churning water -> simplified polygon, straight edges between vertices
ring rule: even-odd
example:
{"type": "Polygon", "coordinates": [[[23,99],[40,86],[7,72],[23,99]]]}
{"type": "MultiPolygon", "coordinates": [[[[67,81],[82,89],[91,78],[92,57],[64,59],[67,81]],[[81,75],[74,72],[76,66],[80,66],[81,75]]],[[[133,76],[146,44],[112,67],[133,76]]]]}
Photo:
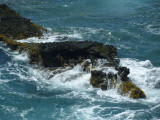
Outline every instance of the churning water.
{"type": "MultiPolygon", "coordinates": [[[[0,120],[125,120],[133,119],[138,120],[156,120],[160,119],[160,54],[160,1],[158,0],[0,0],[0,3],[5,3],[15,10],[23,16],[29,18],[34,22],[41,25],[49,30],[51,32],[43,35],[45,36],[41,38],[30,38],[26,40],[22,40],[22,42],[34,42],[38,43],[43,42],[60,42],[63,38],[67,37],[67,40],[88,40],[97,41],[106,44],[113,44],[118,50],[118,56],[121,60],[120,65],[130,68],[130,72],[129,76],[132,82],[142,89],[146,94],[148,98],[136,100],[119,95],[115,89],[104,91],[92,87],[89,83],[89,81],[91,74],[83,71],[79,64],[72,69],[65,70],[64,72],[55,74],[51,79],[48,79],[51,73],[47,70],[38,69],[34,66],[28,64],[28,58],[27,53],[20,54],[16,51],[12,52],[4,43],[0,42],[0,120]]],[[[105,72],[114,71],[113,68],[104,68],[105,72]]]]}

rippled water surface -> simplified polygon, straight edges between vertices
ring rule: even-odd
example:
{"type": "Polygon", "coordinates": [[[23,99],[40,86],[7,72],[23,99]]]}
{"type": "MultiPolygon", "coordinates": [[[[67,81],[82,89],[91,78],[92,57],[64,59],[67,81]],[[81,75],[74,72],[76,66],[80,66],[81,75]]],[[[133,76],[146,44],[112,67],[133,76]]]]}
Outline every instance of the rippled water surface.
{"type": "MultiPolygon", "coordinates": [[[[132,82],[141,88],[146,93],[147,97],[146,99],[135,100],[119,95],[116,90],[103,91],[93,88],[89,83],[90,73],[83,73],[80,66],[76,66],[72,69],[60,74],[56,74],[52,79],[48,80],[49,73],[44,70],[40,70],[28,64],[28,57],[26,53],[18,54],[18,52],[12,52],[4,43],[0,42],[0,120],[122,120],[126,119],[141,120],[156,120],[160,119],[160,89],[155,87],[160,79],[160,0],[0,0],[0,3],[5,3],[15,10],[23,16],[28,18],[32,21],[48,29],[51,33],[45,34],[42,39],[32,38],[21,41],[24,42],[57,42],[57,35],[62,37],[67,36],[71,40],[86,40],[97,41],[106,44],[113,44],[118,50],[118,56],[121,61],[120,65],[130,68],[130,72],[129,76],[132,82]]],[[[113,69],[106,69],[105,72],[112,70],[113,69]]],[[[160,81],[158,87],[160,88],[160,81]]]]}

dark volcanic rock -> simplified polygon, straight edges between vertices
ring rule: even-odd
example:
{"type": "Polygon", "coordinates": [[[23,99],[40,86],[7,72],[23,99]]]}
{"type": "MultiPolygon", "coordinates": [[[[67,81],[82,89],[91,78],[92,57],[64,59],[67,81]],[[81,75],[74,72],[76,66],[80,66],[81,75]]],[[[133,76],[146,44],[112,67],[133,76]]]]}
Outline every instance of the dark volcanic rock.
{"type": "Polygon", "coordinates": [[[116,74],[110,73],[107,74],[102,71],[98,71],[94,70],[95,71],[91,71],[91,75],[90,84],[91,84],[95,87],[100,88],[103,90],[107,90],[110,89],[115,88],[118,83],[117,76],[116,74]]]}
{"type": "Polygon", "coordinates": [[[91,61],[87,60],[83,62],[82,65],[83,71],[90,72],[92,68],[92,64],[91,61]]]}
{"type": "Polygon", "coordinates": [[[144,92],[134,84],[129,81],[130,80],[125,81],[121,81],[121,80],[117,78],[117,74],[110,73],[109,72],[107,76],[106,73],[102,72],[103,71],[99,71],[93,70],[95,71],[91,71],[91,75],[90,82],[91,85],[97,88],[101,88],[102,90],[106,90],[118,87],[118,91],[121,95],[128,96],[131,98],[135,99],[142,98],[146,98],[146,96],[144,92]]]}
{"type": "Polygon", "coordinates": [[[95,70],[91,72],[91,75],[90,84],[94,86],[94,87],[101,88],[103,90],[107,90],[107,84],[108,86],[107,80],[107,76],[104,72],[100,71],[97,71],[95,70]]]}
{"type": "Polygon", "coordinates": [[[120,76],[122,81],[126,81],[130,78],[127,77],[130,72],[130,70],[128,68],[124,67],[117,67],[116,69],[118,72],[119,77],[120,76]]]}
{"type": "Polygon", "coordinates": [[[145,91],[143,91],[138,87],[134,84],[129,81],[124,81],[126,82],[123,82],[120,84],[118,89],[119,93],[123,95],[128,96],[131,98],[135,99],[142,98],[146,98],[146,96],[144,92],[145,91]]]}
{"type": "Polygon", "coordinates": [[[117,51],[115,47],[111,45],[104,45],[100,43],[96,42],[83,41],[79,42],[69,42],[70,41],[66,42],[48,43],[41,44],[39,45],[40,51],[40,55],[42,56],[43,64],[46,67],[61,67],[65,64],[74,65],[80,62],[82,62],[83,59],[97,59],[104,58],[108,60],[111,63],[116,66],[120,63],[119,62],[117,59],[117,51]]]}
{"type": "Polygon", "coordinates": [[[12,10],[7,6],[4,4],[0,4],[0,34],[10,38],[13,39],[23,39],[31,37],[38,37],[42,36],[42,31],[45,30],[45,29],[38,25],[34,24],[28,19],[22,17],[17,13],[13,10],[12,10]]]}
{"type": "MultiPolygon", "coordinates": [[[[73,66],[81,63],[83,70],[87,72],[91,72],[90,84],[98,88],[105,90],[114,88],[118,88],[118,92],[123,95],[129,96],[134,99],[141,98],[145,98],[146,96],[144,92],[134,84],[129,81],[128,74],[130,73],[128,68],[124,67],[119,67],[119,60],[117,57],[117,50],[114,46],[110,45],[103,45],[102,43],[87,41],[75,42],[71,41],[66,42],[46,43],[21,43],[13,40],[16,39],[22,39],[32,37],[38,37],[42,36],[42,33],[45,29],[33,23],[28,19],[22,17],[13,10],[12,10],[2,3],[0,6],[0,41],[4,41],[11,50],[19,50],[20,53],[24,51],[29,54],[30,64],[36,64],[42,67],[48,67],[52,72],[49,78],[53,77],[57,73],[64,71],[63,68],[68,67],[69,69],[73,66]],[[107,74],[102,71],[90,71],[98,64],[97,59],[104,59],[106,64],[103,64],[103,67],[115,67],[118,72],[117,74],[109,73],[107,74]],[[56,68],[62,68],[60,70],[56,68]]],[[[57,38],[60,40],[65,40],[69,39],[65,37],[63,38],[57,38]]]]}

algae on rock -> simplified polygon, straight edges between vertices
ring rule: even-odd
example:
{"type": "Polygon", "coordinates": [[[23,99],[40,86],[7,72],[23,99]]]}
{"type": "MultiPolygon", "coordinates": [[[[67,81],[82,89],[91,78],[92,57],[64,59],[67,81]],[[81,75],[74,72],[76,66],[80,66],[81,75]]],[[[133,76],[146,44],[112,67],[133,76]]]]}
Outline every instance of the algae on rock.
{"type": "Polygon", "coordinates": [[[146,96],[143,90],[142,90],[128,80],[124,81],[118,78],[118,74],[107,73],[109,74],[107,76],[106,73],[102,72],[103,71],[99,71],[93,70],[95,71],[91,71],[91,74],[90,83],[93,87],[100,88],[103,90],[107,90],[117,88],[117,90],[121,95],[128,96],[131,98],[135,99],[142,98],[146,98],[146,96]]]}
{"type": "Polygon", "coordinates": [[[41,60],[41,56],[39,52],[39,44],[37,43],[21,43],[10,39],[5,37],[5,36],[0,35],[0,41],[4,41],[11,50],[18,50],[20,54],[21,53],[24,52],[28,52],[30,60],[30,63],[33,64],[33,63],[40,64],[42,59],[41,60]]]}
{"type": "MultiPolygon", "coordinates": [[[[145,98],[146,96],[144,92],[134,84],[130,82],[128,77],[129,71],[126,67],[119,67],[119,63],[120,61],[117,57],[117,50],[114,46],[110,45],[103,45],[102,43],[87,41],[82,41],[74,42],[76,41],[71,41],[52,43],[21,43],[13,40],[25,39],[31,37],[41,37],[46,29],[40,26],[33,23],[28,19],[22,17],[17,13],[13,10],[12,10],[7,6],[1,3],[0,8],[0,40],[6,43],[8,47],[12,50],[18,50],[19,53],[24,52],[28,52],[30,61],[29,60],[30,64],[36,64],[43,67],[55,69],[59,67],[63,68],[66,66],[74,67],[73,66],[83,62],[89,58],[90,62],[85,62],[82,66],[84,71],[91,72],[90,84],[95,87],[104,90],[115,88],[118,86],[118,90],[120,94],[129,96],[135,99],[141,98],[145,98]],[[95,71],[97,70],[91,71],[92,67],[97,59],[104,59],[109,62],[104,66],[109,67],[114,67],[119,72],[116,74],[109,73],[107,74],[102,71],[95,71]]],[[[55,71],[55,75],[58,71],[55,71]]]]}
{"type": "Polygon", "coordinates": [[[121,94],[126,96],[130,96],[128,97],[135,99],[142,98],[146,98],[146,96],[144,92],[145,91],[143,91],[134,84],[129,82],[130,81],[125,81],[127,82],[123,82],[119,85],[118,90],[120,93],[121,94]]]}

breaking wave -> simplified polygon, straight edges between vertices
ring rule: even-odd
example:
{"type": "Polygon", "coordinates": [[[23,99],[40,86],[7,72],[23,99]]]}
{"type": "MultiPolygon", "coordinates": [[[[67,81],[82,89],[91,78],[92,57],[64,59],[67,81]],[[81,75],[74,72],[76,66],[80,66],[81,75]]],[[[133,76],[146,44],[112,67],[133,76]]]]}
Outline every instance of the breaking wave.
{"type": "MultiPolygon", "coordinates": [[[[116,120],[123,119],[143,119],[147,115],[151,119],[156,119],[160,116],[157,112],[160,108],[159,101],[160,103],[160,97],[159,88],[155,87],[160,79],[160,67],[154,67],[149,60],[144,61],[140,61],[136,59],[126,58],[122,58],[120,65],[130,68],[130,75],[129,73],[130,80],[143,90],[146,93],[147,97],[146,99],[135,100],[118,94],[116,89],[112,89],[107,91],[103,91],[98,88],[93,88],[90,84],[89,80],[91,75],[89,72],[83,72],[81,65],[78,65],[73,68],[67,68],[61,72],[58,72],[52,76],[52,78],[48,79],[52,73],[46,69],[38,69],[34,66],[28,64],[28,57],[26,53],[18,54],[18,52],[11,52],[10,49],[6,48],[4,43],[1,47],[5,54],[11,57],[11,60],[2,65],[0,69],[1,85],[4,89],[0,91],[6,91],[10,95],[14,96],[18,96],[24,98],[26,102],[33,102],[38,99],[40,100],[40,104],[42,104],[44,100],[49,102],[44,109],[47,109],[48,104],[55,104],[55,108],[49,108],[49,113],[43,112],[48,118],[54,118],[58,115],[58,119],[67,119],[65,120],[76,119],[99,120],[112,119],[116,120]],[[60,101],[64,101],[62,106],[60,101]],[[18,89],[22,89],[21,91],[18,89]]],[[[1,105],[0,107],[4,113],[13,113],[18,116],[24,119],[28,119],[27,115],[31,113],[37,113],[38,109],[31,104],[26,109],[21,109],[13,105],[9,101],[9,105],[1,105]]],[[[103,71],[107,73],[110,72],[117,72],[112,68],[105,68],[104,66],[103,71]]],[[[102,69],[101,64],[102,60],[99,60],[99,64],[96,69],[102,69]]],[[[2,101],[6,100],[1,95],[2,101]]],[[[63,69],[59,69],[60,71],[63,69]]]]}

